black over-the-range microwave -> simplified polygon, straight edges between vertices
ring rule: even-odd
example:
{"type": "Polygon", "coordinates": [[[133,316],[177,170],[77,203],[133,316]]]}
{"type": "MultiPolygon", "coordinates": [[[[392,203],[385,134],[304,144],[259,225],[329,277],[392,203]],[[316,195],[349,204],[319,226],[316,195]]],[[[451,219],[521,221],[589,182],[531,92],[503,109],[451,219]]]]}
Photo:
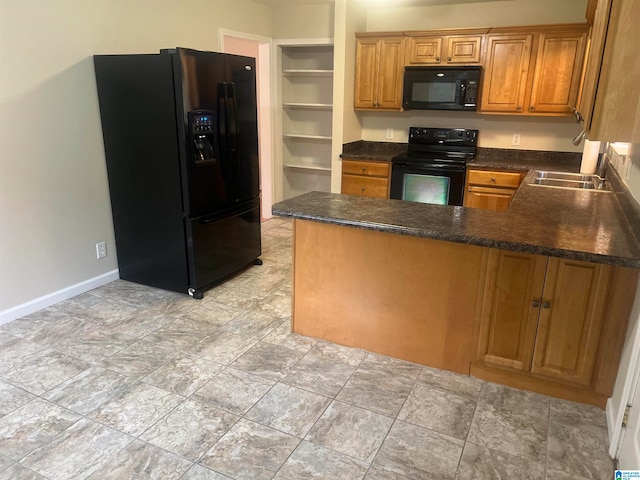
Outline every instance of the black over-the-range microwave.
{"type": "Polygon", "coordinates": [[[404,109],[443,110],[453,110],[476,111],[478,106],[481,66],[447,67],[430,67],[406,67],[404,75],[403,105],[404,109]]]}

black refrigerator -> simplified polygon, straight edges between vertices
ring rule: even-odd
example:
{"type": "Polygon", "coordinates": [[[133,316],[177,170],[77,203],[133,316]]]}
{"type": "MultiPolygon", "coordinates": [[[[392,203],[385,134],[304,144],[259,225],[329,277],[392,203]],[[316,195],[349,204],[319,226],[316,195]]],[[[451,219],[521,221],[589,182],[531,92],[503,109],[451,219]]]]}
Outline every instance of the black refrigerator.
{"type": "Polygon", "coordinates": [[[241,56],[178,48],[162,50],[157,54],[94,55],[94,62],[103,134],[120,278],[202,298],[203,291],[236,274],[250,265],[261,263],[260,204],[255,59],[241,56]]]}

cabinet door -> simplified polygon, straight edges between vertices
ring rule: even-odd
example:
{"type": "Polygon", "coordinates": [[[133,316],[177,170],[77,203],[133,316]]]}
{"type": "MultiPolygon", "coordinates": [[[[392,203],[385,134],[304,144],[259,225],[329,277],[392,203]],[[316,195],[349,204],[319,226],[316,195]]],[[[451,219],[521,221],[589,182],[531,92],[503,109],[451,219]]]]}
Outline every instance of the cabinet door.
{"type": "Polygon", "coordinates": [[[481,111],[488,112],[510,112],[517,113],[522,112],[525,96],[533,35],[529,34],[521,35],[487,35],[487,58],[482,93],[481,111]]]}
{"type": "Polygon", "coordinates": [[[613,2],[608,26],[605,49],[601,68],[589,138],[610,142],[615,141],[634,143],[640,143],[640,64],[638,60],[638,18],[640,18],[640,3],[636,0],[618,0],[613,2]]]}
{"type": "Polygon", "coordinates": [[[548,266],[540,313],[540,317],[531,372],[537,374],[587,386],[591,383],[592,373],[597,351],[600,332],[603,321],[608,285],[612,267],[605,265],[555,258],[550,258],[548,266]]]}
{"type": "Polygon", "coordinates": [[[355,100],[354,104],[355,108],[374,108],[377,100],[379,52],[379,44],[378,39],[372,38],[358,38],[356,46],[356,61],[355,84],[355,100]]]}
{"type": "Polygon", "coordinates": [[[362,196],[380,198],[388,198],[389,183],[387,178],[379,177],[369,177],[360,175],[342,174],[342,182],[341,193],[345,194],[362,196]]]}
{"type": "Polygon", "coordinates": [[[547,257],[523,253],[492,249],[489,254],[484,295],[481,310],[477,360],[490,364],[521,371],[529,371],[531,363],[540,306],[533,305],[533,301],[541,298],[543,287],[547,257]]]}
{"type": "Polygon", "coordinates": [[[583,127],[585,131],[589,132],[591,126],[594,104],[599,80],[605,45],[605,41],[611,8],[611,0],[598,0],[595,12],[595,16],[593,26],[591,30],[588,54],[585,66],[583,84],[581,88],[578,110],[583,119],[583,127]]]}
{"type": "Polygon", "coordinates": [[[402,98],[404,67],[404,37],[389,37],[380,39],[380,48],[377,96],[376,104],[376,108],[387,109],[400,110],[402,106],[402,98]]]}
{"type": "Polygon", "coordinates": [[[460,35],[458,36],[450,36],[446,37],[446,62],[449,64],[476,64],[480,63],[482,39],[482,35],[460,35]]]}
{"type": "Polygon", "coordinates": [[[507,209],[515,192],[514,190],[489,187],[469,186],[464,196],[464,207],[485,209],[497,211],[503,211],[507,209]]]}
{"type": "Polygon", "coordinates": [[[427,36],[423,37],[409,37],[407,40],[407,65],[419,65],[440,64],[441,60],[443,40],[442,36],[427,36]]]}
{"type": "Polygon", "coordinates": [[[529,109],[529,113],[548,113],[571,114],[573,109],[577,107],[577,99],[581,76],[586,39],[586,33],[566,32],[568,33],[540,33],[539,38],[529,109]]]}

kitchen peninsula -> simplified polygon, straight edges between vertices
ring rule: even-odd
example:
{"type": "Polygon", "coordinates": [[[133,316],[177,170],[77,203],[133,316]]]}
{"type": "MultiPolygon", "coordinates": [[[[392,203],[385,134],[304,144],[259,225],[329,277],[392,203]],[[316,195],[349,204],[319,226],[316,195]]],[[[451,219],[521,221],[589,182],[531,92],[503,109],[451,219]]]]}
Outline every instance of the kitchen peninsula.
{"type": "Polygon", "coordinates": [[[590,192],[530,186],[531,169],[506,212],[501,212],[326,193],[312,192],[274,205],[274,214],[294,218],[292,330],[296,332],[438,368],[474,375],[488,380],[603,407],[613,388],[640,267],[640,243],[632,227],[638,218],[628,219],[624,188],[614,172],[609,172],[612,192],[590,192]]]}

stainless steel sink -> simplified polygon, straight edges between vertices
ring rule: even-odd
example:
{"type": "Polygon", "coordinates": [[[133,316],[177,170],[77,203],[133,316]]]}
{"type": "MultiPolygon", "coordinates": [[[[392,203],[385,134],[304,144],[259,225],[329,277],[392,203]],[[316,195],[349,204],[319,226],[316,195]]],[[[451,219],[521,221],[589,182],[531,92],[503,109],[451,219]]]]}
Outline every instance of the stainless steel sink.
{"type": "Polygon", "coordinates": [[[535,171],[534,179],[530,183],[530,185],[580,190],[585,190],[601,192],[609,192],[606,185],[605,180],[597,175],[561,172],[543,171],[535,171]]]}
{"type": "Polygon", "coordinates": [[[575,173],[560,172],[542,171],[539,170],[535,172],[536,178],[541,178],[559,180],[563,180],[580,181],[585,182],[592,181],[596,175],[575,173]]]}

